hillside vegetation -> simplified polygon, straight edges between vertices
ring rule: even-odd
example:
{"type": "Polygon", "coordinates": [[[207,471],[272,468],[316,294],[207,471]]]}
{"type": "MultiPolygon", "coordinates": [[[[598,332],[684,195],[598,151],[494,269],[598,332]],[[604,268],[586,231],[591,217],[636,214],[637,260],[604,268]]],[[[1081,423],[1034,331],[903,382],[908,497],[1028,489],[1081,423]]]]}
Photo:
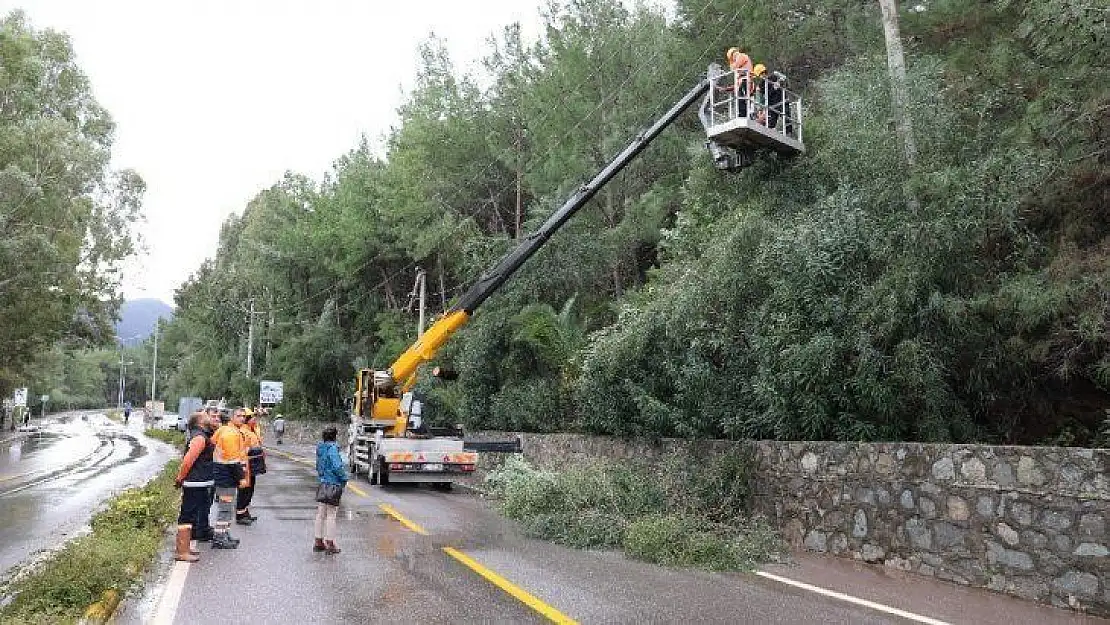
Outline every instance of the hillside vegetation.
{"type": "Polygon", "coordinates": [[[431,308],[437,313],[692,85],[733,44],[788,75],[805,98],[807,155],[788,161],[768,156],[736,176],[714,171],[693,114],[667,132],[577,216],[482,309],[442,356],[463,374],[451,387],[422,382],[437,418],[479,428],[570,430],[631,435],[1097,444],[1110,407],[1110,231],[1107,157],[1110,87],[1106,10],[1081,0],[928,0],[901,4],[901,31],[918,159],[910,168],[895,129],[879,4],[847,0],[679,0],[673,19],[656,9],[608,0],[576,0],[552,7],[540,42],[526,44],[513,24],[491,40],[485,64],[475,75],[460,72],[434,38],[422,46],[416,81],[382,156],[363,141],[318,181],[292,172],[258,195],[223,227],[219,250],[177,293],[177,315],[164,334],[171,389],[178,394],[254,398],[258,376],[286,381],[287,411],[318,418],[341,414],[356,366],[386,366],[415,338],[410,293],[417,268],[427,270],[431,308]],[[244,374],[249,299],[257,306],[253,379],[244,374]]]}

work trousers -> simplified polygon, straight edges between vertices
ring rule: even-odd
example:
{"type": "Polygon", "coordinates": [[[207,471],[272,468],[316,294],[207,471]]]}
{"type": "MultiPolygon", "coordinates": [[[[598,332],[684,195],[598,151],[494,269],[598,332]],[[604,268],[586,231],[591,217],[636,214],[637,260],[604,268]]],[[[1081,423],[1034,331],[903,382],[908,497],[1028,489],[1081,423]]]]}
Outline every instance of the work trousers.
{"type": "Polygon", "coordinates": [[[209,488],[206,486],[202,487],[182,487],[182,499],[178,522],[178,526],[197,526],[197,519],[201,516],[202,509],[206,518],[210,505],[209,488]]]}
{"type": "Polygon", "coordinates": [[[248,477],[248,486],[239,488],[237,494],[237,503],[236,510],[237,514],[245,513],[252,500],[255,487],[255,477],[253,474],[248,477]]]}
{"type": "Polygon", "coordinates": [[[216,531],[228,531],[233,517],[237,493],[237,489],[233,487],[216,487],[215,492],[217,503],[216,531]]]}
{"type": "Polygon", "coordinates": [[[205,503],[197,509],[197,516],[193,523],[193,539],[199,538],[212,532],[210,517],[211,508],[214,500],[214,494],[215,490],[214,486],[209,486],[204,489],[206,492],[205,503]]]}
{"type": "Polygon", "coordinates": [[[315,521],[315,538],[326,540],[334,540],[338,507],[323,503],[318,503],[315,521]]]}

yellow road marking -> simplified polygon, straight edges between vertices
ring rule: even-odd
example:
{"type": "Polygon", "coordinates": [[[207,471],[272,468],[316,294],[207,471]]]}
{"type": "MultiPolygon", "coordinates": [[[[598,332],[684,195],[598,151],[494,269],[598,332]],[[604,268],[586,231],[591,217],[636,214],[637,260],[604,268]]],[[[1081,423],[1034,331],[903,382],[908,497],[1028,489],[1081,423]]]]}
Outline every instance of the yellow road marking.
{"type": "Polygon", "coordinates": [[[369,495],[355,484],[349,482],[347,487],[357,494],[363,497],[368,497],[369,495]]]}
{"type": "Polygon", "coordinates": [[[379,504],[379,508],[410,530],[422,535],[428,535],[427,531],[419,525],[406,518],[391,506],[383,503],[384,504],[379,504]]]}
{"type": "Polygon", "coordinates": [[[498,574],[479,563],[475,560],[459,550],[449,547],[443,547],[443,551],[504,591],[554,623],[562,625],[577,625],[577,622],[573,620],[498,574]]]}

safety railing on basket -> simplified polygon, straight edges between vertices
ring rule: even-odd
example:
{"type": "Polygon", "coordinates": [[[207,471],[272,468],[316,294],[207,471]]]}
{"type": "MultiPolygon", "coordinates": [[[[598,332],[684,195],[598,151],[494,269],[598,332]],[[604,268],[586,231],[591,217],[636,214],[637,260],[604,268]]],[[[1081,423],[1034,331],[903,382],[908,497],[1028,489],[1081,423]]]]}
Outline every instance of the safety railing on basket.
{"type": "Polygon", "coordinates": [[[725,71],[711,78],[710,102],[711,124],[714,126],[744,118],[801,143],[801,97],[785,87],[786,77],[777,72],[762,77],[744,69],[725,71]]]}

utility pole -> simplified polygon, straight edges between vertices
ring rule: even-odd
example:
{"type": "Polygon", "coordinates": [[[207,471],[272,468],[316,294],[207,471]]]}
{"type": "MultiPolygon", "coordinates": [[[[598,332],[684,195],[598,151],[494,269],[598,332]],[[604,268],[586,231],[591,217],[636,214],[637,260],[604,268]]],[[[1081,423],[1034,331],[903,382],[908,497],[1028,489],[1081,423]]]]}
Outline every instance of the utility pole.
{"type": "MultiPolygon", "coordinates": [[[[909,105],[904,51],[901,45],[897,0],[879,0],[884,30],[892,99],[892,110],[897,131],[903,145],[903,153],[910,175],[916,170],[917,154],[916,145],[909,105]]],[[[920,205],[916,195],[906,189],[906,204],[911,213],[917,213],[920,205]]]]}
{"type": "Polygon", "coordinates": [[[252,375],[252,369],[253,361],[252,357],[253,343],[253,321],[255,313],[254,306],[254,298],[251,298],[250,303],[248,330],[248,340],[246,362],[246,374],[249,379],[252,375]]]}
{"type": "Polygon", "coordinates": [[[156,401],[157,369],[158,353],[159,324],[157,321],[154,331],[154,348],[152,368],[151,395],[151,400],[152,402],[156,401]]]}
{"type": "Polygon", "coordinates": [[[419,309],[418,338],[423,335],[424,331],[425,319],[426,282],[426,272],[422,269],[418,272],[419,292],[419,309]]]}
{"type": "Polygon", "coordinates": [[[120,354],[120,370],[117,408],[122,409],[124,401],[125,385],[125,367],[135,363],[131,361],[124,361],[122,351],[120,354]]]}

